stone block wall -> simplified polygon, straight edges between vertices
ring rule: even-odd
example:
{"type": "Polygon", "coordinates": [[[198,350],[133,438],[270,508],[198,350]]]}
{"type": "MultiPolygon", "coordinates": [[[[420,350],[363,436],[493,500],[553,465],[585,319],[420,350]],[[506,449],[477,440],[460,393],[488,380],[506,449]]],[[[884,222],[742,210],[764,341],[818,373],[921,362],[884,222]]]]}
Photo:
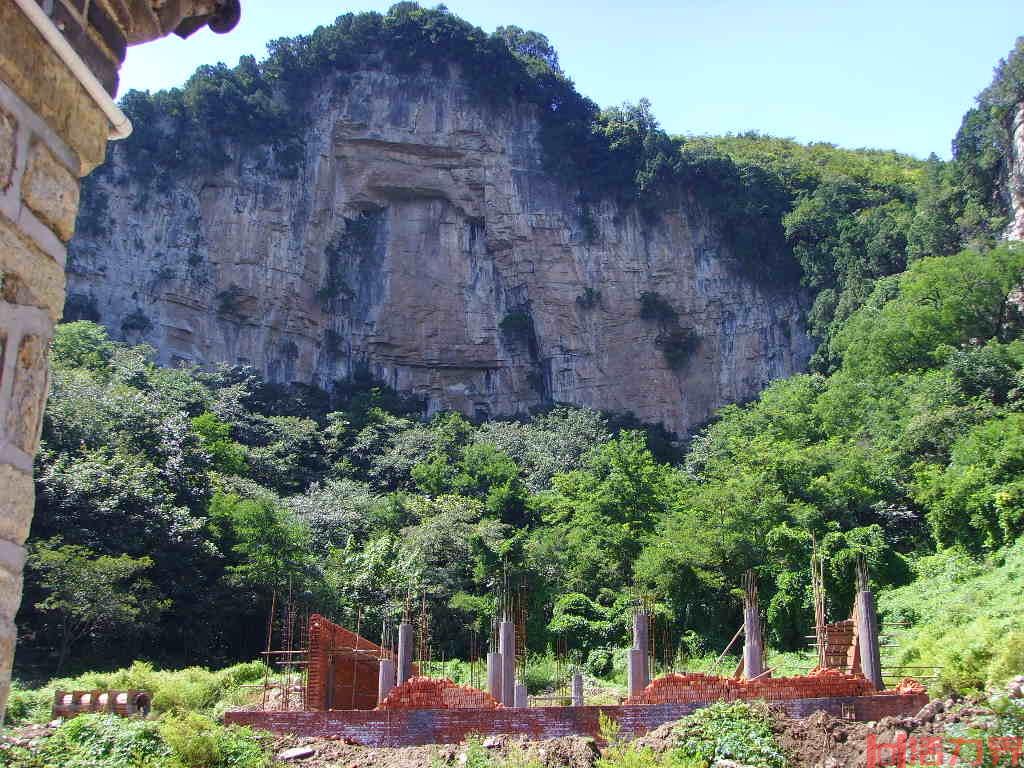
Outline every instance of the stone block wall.
{"type": "Polygon", "coordinates": [[[14,617],[20,604],[26,540],[34,506],[32,470],[48,388],[48,345],[64,307],[66,246],[74,231],[79,202],[79,180],[104,160],[107,142],[115,128],[125,136],[128,122],[111,101],[128,42],[143,42],[183,28],[192,31],[206,23],[218,23],[225,32],[239,13],[236,0],[0,0],[0,723],[6,706],[15,641],[14,617]]]}
{"type": "MultiPolygon", "coordinates": [[[[85,114],[77,126],[76,149],[45,119],[32,101],[48,88],[30,89],[38,78],[58,75],[44,64],[31,73],[27,68],[20,79],[8,76],[14,65],[6,39],[0,42],[0,151],[0,717],[6,700],[15,639],[14,617],[20,604],[22,570],[25,558],[24,542],[28,534],[34,503],[32,468],[38,443],[48,384],[48,348],[55,322],[60,318],[64,301],[66,244],[73,233],[78,204],[79,172],[98,163],[109,126],[97,107],[95,115],[85,114]],[[7,83],[15,79],[27,92],[17,92],[7,83]]],[[[18,10],[5,0],[0,13],[0,39],[19,26],[18,10]]],[[[71,109],[78,104],[77,81],[71,80],[61,101],[71,109]]],[[[33,34],[22,25],[19,35],[33,34]]]]}

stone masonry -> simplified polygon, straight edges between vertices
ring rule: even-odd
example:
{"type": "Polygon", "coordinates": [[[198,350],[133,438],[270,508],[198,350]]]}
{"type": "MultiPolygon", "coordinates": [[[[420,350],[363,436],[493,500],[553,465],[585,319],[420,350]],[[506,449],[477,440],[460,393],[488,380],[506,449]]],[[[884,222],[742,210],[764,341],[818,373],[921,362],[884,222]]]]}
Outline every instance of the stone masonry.
{"type": "Polygon", "coordinates": [[[104,161],[108,137],[127,135],[130,126],[111,100],[117,89],[117,76],[128,44],[144,42],[175,31],[184,36],[205,24],[224,32],[238,19],[238,0],[38,0],[0,0],[0,722],[6,705],[16,636],[14,618],[20,604],[25,550],[34,504],[32,470],[48,388],[48,349],[55,323],[60,319],[64,307],[66,246],[74,231],[79,202],[79,179],[104,161]]]}

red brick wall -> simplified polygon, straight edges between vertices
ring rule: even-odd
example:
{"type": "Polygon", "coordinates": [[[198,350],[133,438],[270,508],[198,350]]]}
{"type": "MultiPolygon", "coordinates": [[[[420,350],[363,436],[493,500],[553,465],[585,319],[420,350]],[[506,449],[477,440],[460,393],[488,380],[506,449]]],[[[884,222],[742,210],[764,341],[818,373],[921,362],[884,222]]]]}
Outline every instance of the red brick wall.
{"type": "MultiPolygon", "coordinates": [[[[577,735],[597,737],[599,733],[599,717],[602,712],[618,723],[624,736],[634,737],[691,713],[704,705],[699,703],[684,703],[640,706],[511,708],[488,709],[402,710],[310,712],[227,712],[225,722],[296,735],[343,738],[368,746],[403,746],[461,742],[471,735],[509,734],[541,739],[577,735]]],[[[772,703],[794,717],[805,717],[817,711],[824,711],[839,717],[874,722],[886,716],[914,714],[929,701],[927,695],[889,695],[787,700],[772,703]]]]}
{"type": "Polygon", "coordinates": [[[487,692],[467,686],[461,686],[448,679],[421,677],[413,677],[402,685],[395,688],[387,698],[379,705],[378,710],[427,709],[467,709],[490,710],[503,706],[487,692]]]}
{"type": "Polygon", "coordinates": [[[309,660],[306,700],[308,709],[319,711],[331,709],[372,709],[377,705],[379,657],[394,658],[391,653],[356,634],[331,622],[319,614],[314,614],[309,621],[309,660]]]}
{"type": "Polygon", "coordinates": [[[875,692],[873,686],[862,675],[849,675],[834,669],[815,671],[806,676],[775,678],[764,678],[752,681],[699,674],[671,674],[655,679],[640,693],[625,702],[630,705],[701,702],[706,703],[723,700],[750,700],[755,699],[771,701],[804,698],[825,698],[859,696],[875,692]]]}

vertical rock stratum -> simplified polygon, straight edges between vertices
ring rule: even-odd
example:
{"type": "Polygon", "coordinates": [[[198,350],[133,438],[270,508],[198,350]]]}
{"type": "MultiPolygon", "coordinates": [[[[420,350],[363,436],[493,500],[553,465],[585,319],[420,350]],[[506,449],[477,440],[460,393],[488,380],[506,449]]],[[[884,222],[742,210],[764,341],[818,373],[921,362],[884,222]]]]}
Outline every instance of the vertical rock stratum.
{"type": "Polygon", "coordinates": [[[459,78],[395,74],[383,66],[351,72],[343,89],[326,81],[316,89],[308,111],[303,158],[297,174],[284,173],[271,151],[234,151],[224,168],[145,181],[127,172],[123,148],[114,148],[108,170],[89,186],[68,266],[68,317],[98,319],[118,338],[154,345],[161,363],[249,363],[277,382],[307,382],[326,387],[362,369],[398,390],[423,396],[430,411],[451,407],[480,418],[517,415],[546,402],[562,402],[633,414],[684,434],[724,404],[752,398],[771,381],[803,369],[813,349],[802,322],[807,296],[792,282],[754,277],[731,253],[720,227],[691,194],[653,218],[612,199],[581,208],[574,193],[544,171],[535,107],[519,104],[496,109],[479,104],[459,78]]]}
{"type": "Polygon", "coordinates": [[[1024,102],[1020,102],[1015,110],[1011,130],[1011,143],[1009,180],[1010,202],[1010,213],[1011,219],[1007,234],[1008,239],[1024,240],[1024,102]]]}

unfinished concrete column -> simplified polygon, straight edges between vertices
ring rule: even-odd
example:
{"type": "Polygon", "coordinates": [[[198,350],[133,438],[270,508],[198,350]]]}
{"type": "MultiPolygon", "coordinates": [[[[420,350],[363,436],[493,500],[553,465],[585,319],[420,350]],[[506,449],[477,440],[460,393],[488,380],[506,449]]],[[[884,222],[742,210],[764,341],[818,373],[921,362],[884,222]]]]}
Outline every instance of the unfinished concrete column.
{"type": "Polygon", "coordinates": [[[745,678],[750,679],[761,675],[763,671],[763,645],[757,593],[756,579],[752,571],[747,571],[743,577],[744,594],[744,662],[745,678]]]}
{"type": "Polygon", "coordinates": [[[378,705],[384,700],[396,685],[396,670],[394,661],[390,659],[384,658],[380,660],[379,669],[378,696],[378,705]]]}
{"type": "Polygon", "coordinates": [[[649,636],[649,616],[642,608],[635,612],[633,618],[633,648],[642,651],[641,688],[645,687],[650,683],[649,636]]]}
{"type": "Polygon", "coordinates": [[[877,615],[873,594],[869,587],[866,563],[862,559],[858,564],[857,574],[858,590],[856,607],[857,633],[861,668],[865,678],[871,682],[878,691],[884,688],[881,671],[880,650],[877,615]]]}
{"type": "Polygon", "coordinates": [[[571,684],[571,700],[572,706],[576,707],[583,706],[584,697],[583,688],[583,675],[578,671],[573,674],[571,684]]]}
{"type": "Polygon", "coordinates": [[[515,676],[516,644],[514,624],[510,621],[504,620],[499,623],[499,651],[501,658],[501,684],[502,696],[501,700],[504,705],[509,707],[514,706],[515,686],[515,676]]]}
{"type": "Polygon", "coordinates": [[[397,684],[400,685],[407,681],[412,675],[413,637],[413,627],[411,623],[404,622],[399,625],[398,642],[398,653],[397,684]]]}
{"type": "Polygon", "coordinates": [[[643,680],[643,659],[647,652],[636,648],[631,648],[628,653],[627,662],[628,691],[630,697],[640,694],[646,686],[643,680]]]}
{"type": "Polygon", "coordinates": [[[488,691],[493,698],[500,702],[502,701],[502,658],[500,653],[496,652],[489,652],[487,655],[487,681],[488,691]]]}
{"type": "Polygon", "coordinates": [[[519,683],[515,684],[514,697],[514,708],[524,708],[528,706],[528,693],[525,684],[519,683]]]}

